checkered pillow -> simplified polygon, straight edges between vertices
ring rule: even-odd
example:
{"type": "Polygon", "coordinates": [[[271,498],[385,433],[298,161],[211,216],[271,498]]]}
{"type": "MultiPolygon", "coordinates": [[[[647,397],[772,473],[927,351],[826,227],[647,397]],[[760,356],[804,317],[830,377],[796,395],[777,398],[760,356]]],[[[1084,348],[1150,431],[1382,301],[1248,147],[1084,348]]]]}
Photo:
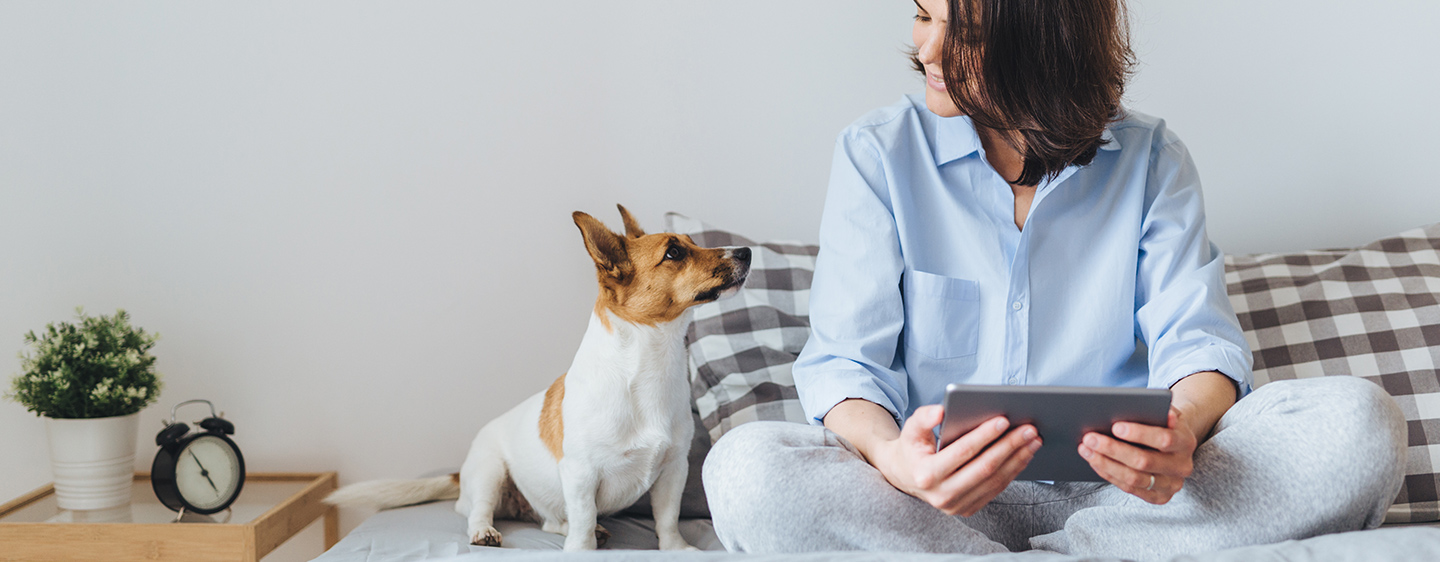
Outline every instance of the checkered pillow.
{"type": "Polygon", "coordinates": [[[668,231],[689,235],[701,247],[746,246],[752,249],[751,272],[742,290],[733,297],[693,308],[694,319],[686,339],[690,355],[692,390],[696,409],[711,438],[716,439],[732,428],[746,422],[760,420],[807,422],[794,386],[790,368],[808,339],[808,298],[818,246],[795,243],[760,243],[671,212],[666,217],[668,231]]]}
{"type": "Polygon", "coordinates": [[[1398,402],[1408,421],[1409,457],[1404,483],[1386,518],[1386,522],[1415,522],[1440,520],[1440,473],[1440,362],[1440,223],[1387,238],[1358,249],[1227,257],[1227,290],[1253,351],[1255,386],[1276,380],[1338,375],[1361,376],[1382,386],[1398,402]]]}

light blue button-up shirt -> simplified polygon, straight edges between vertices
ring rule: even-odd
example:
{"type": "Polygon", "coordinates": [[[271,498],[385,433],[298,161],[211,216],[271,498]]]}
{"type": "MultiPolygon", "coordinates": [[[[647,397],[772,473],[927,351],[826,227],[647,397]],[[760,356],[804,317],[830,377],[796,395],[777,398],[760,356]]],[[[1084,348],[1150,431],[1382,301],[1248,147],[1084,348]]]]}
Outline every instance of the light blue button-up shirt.
{"type": "Polygon", "coordinates": [[[1199,176],[1185,146],[1157,119],[1130,111],[1105,131],[1105,143],[1089,166],[1069,168],[1037,189],[1023,231],[1014,225],[1014,192],[987,161],[978,135],[968,117],[942,118],[927,110],[923,96],[912,96],[862,117],[838,137],[820,233],[820,249],[811,294],[811,337],[792,369],[802,406],[813,423],[820,423],[832,407],[850,397],[881,404],[901,423],[919,406],[940,403],[947,383],[1167,388],[1192,373],[1216,370],[1235,380],[1242,396],[1251,390],[1251,355],[1226,294],[1222,253],[1207,238],[1199,176]]]}

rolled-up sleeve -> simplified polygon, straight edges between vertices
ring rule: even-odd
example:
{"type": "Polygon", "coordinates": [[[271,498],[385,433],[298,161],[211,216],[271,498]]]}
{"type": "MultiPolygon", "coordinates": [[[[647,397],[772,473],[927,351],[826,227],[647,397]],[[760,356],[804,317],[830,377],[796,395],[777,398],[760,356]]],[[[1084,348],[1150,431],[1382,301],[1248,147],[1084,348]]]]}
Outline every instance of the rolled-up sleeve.
{"type": "Polygon", "coordinates": [[[849,398],[864,399],[886,408],[899,424],[908,404],[906,373],[897,347],[905,319],[900,285],[903,262],[894,216],[888,204],[888,188],[878,151],[865,138],[843,133],[837,142],[820,230],[820,248],[810,296],[811,334],[792,371],[801,404],[812,423],[818,425],[835,405],[849,398]]]}
{"type": "Polygon", "coordinates": [[[1140,240],[1136,292],[1136,320],[1138,333],[1149,349],[1149,387],[1166,389],[1190,374],[1215,370],[1235,380],[1240,398],[1251,392],[1251,354],[1225,290],[1223,253],[1208,239],[1198,173],[1186,147],[1177,140],[1157,149],[1148,179],[1146,209],[1140,240]]]}

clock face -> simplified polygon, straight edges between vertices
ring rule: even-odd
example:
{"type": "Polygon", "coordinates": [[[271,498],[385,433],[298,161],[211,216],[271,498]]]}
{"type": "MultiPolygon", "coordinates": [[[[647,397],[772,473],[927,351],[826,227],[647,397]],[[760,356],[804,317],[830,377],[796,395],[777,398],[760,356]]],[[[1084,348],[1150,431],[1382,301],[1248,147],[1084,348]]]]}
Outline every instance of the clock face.
{"type": "Polygon", "coordinates": [[[175,484],[185,501],[196,508],[203,510],[215,509],[227,503],[235,493],[241,481],[242,475],[240,460],[229,444],[220,438],[209,435],[202,435],[190,441],[186,447],[180,451],[175,462],[175,484]]]}

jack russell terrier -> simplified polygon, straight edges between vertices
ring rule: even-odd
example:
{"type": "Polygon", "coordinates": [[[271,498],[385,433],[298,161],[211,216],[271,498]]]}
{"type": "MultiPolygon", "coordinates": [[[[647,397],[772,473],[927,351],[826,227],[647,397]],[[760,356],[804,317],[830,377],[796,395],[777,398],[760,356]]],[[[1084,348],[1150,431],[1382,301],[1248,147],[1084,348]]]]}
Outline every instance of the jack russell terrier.
{"type": "Polygon", "coordinates": [[[683,340],[691,318],[689,308],[737,293],[750,271],[749,248],[700,248],[688,236],[668,233],[647,235],[623,206],[618,206],[626,230],[622,237],[583,211],[572,214],[598,272],[599,295],[586,331],[569,371],[537,394],[485,425],[479,432],[459,473],[423,480],[366,482],[343,487],[325,500],[341,507],[386,508],[457,497],[456,510],[468,518],[468,532],[474,545],[500,546],[501,534],[492,526],[495,518],[527,520],[540,523],[544,531],[566,535],[565,551],[595,549],[608,535],[596,519],[630,506],[649,490],[660,549],[693,549],[677,531],[680,503],[688,472],[687,456],[693,435],[686,351],[683,340]]]}

